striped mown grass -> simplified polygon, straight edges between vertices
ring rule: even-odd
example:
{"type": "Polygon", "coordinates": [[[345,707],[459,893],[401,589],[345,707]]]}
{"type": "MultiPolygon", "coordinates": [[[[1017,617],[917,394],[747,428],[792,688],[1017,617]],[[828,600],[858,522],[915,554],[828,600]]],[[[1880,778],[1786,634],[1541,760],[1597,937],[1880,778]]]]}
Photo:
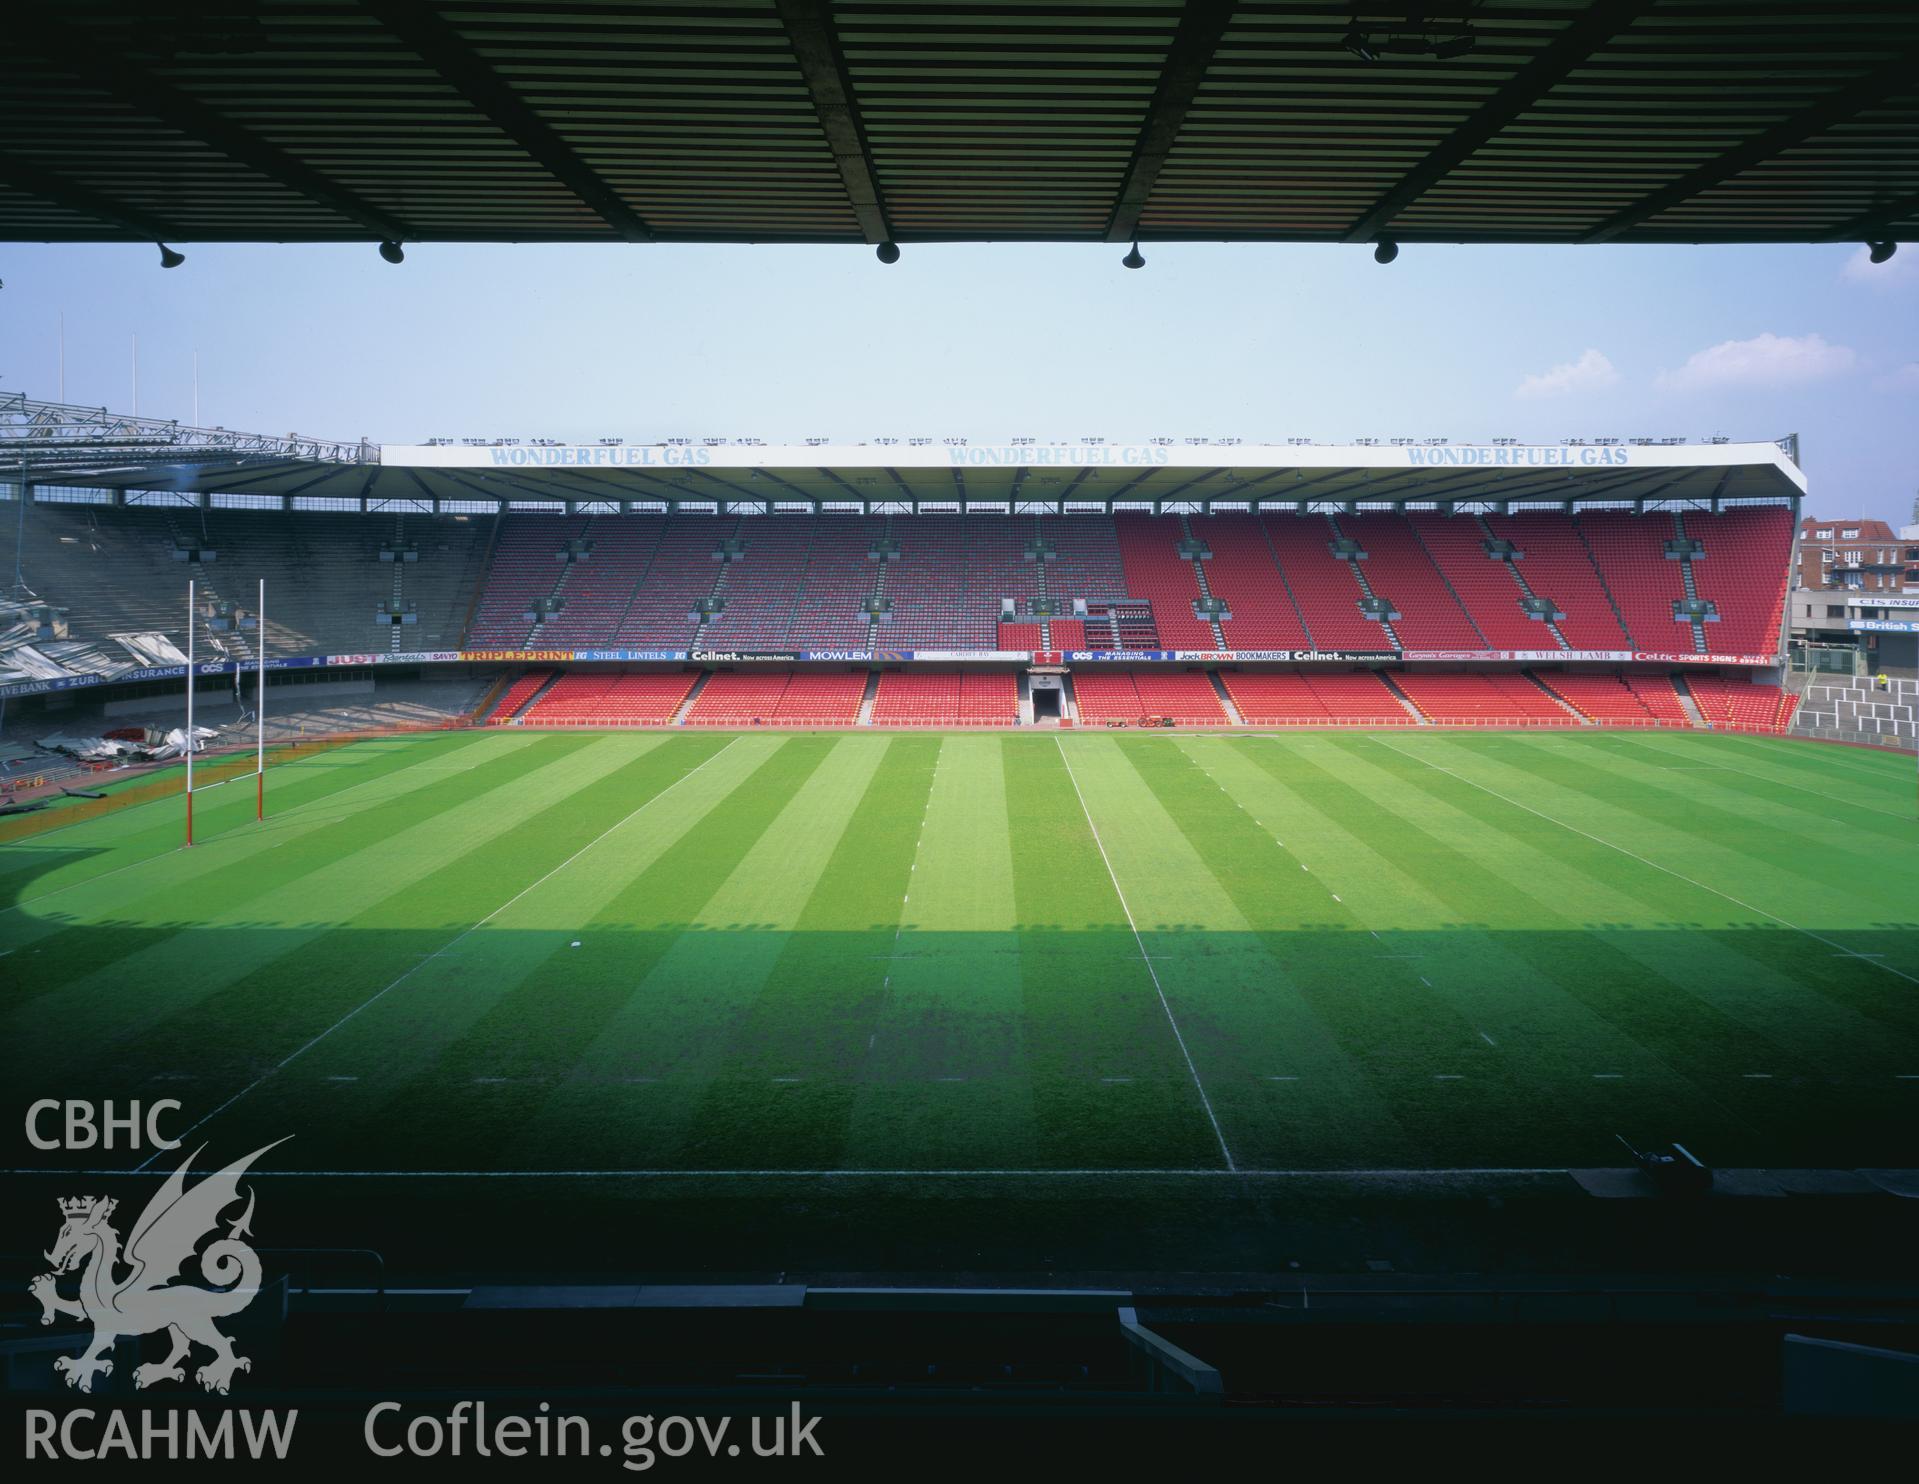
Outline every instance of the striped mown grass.
{"type": "Polygon", "coordinates": [[[1909,765],[1895,757],[1707,734],[613,734],[510,731],[374,740],[273,769],[266,825],[240,789],[210,793],[199,811],[200,844],[183,852],[176,798],[0,846],[0,1052],[17,1097],[178,1098],[195,1135],[229,1154],[295,1134],[267,1163],[339,1171],[775,1171],[1222,1171],[1548,1167],[1617,1162],[1614,1138],[1681,1140],[1718,1165],[1919,1165],[1919,834],[1909,765]]]}

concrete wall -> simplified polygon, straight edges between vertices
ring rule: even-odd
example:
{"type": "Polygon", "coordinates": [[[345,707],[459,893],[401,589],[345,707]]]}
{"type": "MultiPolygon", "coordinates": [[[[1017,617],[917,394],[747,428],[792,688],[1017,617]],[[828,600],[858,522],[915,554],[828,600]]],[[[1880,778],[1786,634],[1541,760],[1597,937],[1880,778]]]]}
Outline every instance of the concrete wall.
{"type": "Polygon", "coordinates": [[[1910,748],[1919,747],[1919,680],[1892,676],[1889,690],[1875,689],[1870,680],[1811,675],[1794,675],[1789,683],[1803,695],[1791,729],[1795,733],[1910,748]]]}

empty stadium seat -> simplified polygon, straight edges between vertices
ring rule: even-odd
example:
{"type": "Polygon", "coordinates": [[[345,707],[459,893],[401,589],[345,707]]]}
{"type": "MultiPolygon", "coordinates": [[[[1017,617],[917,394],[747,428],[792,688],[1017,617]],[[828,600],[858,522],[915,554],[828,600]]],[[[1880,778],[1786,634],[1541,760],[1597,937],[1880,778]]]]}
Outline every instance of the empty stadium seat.
{"type": "MultiPolygon", "coordinates": [[[[1485,650],[1489,646],[1463,608],[1412,526],[1397,513],[1339,517],[1339,530],[1368,553],[1363,571],[1376,596],[1390,601],[1399,615],[1390,622],[1402,648],[1459,651],[1485,650]]],[[[1552,641],[1541,630],[1539,647],[1552,647],[1552,641]]]]}
{"type": "Polygon", "coordinates": [[[610,672],[576,671],[565,674],[534,704],[523,719],[528,724],[548,726],[657,726],[670,724],[698,678],[697,672],[610,672]]]}
{"type": "Polygon", "coordinates": [[[1719,619],[1705,625],[1708,647],[1716,653],[1772,655],[1777,651],[1789,580],[1794,527],[1791,512],[1783,506],[1728,508],[1717,515],[1685,514],[1685,533],[1700,543],[1700,557],[1690,563],[1698,596],[1713,600],[1719,619]]]}
{"type": "Polygon", "coordinates": [[[1212,554],[1205,571],[1212,594],[1226,603],[1232,616],[1220,622],[1228,649],[1301,649],[1309,647],[1308,637],[1292,599],[1285,588],[1265,530],[1256,517],[1250,515],[1222,514],[1190,521],[1195,536],[1206,542],[1212,554]]]}
{"type": "Polygon", "coordinates": [[[1393,647],[1383,626],[1364,617],[1358,602],[1364,595],[1348,563],[1332,554],[1333,528],[1324,518],[1269,514],[1260,517],[1315,650],[1387,651],[1393,647]]]}
{"type": "Polygon", "coordinates": [[[1676,535],[1671,515],[1638,515],[1607,511],[1583,511],[1573,521],[1587,543],[1605,585],[1625,623],[1634,649],[1659,653],[1689,653],[1695,648],[1691,624],[1674,619],[1673,604],[1686,598],[1680,562],[1665,555],[1665,543],[1676,535]]]}
{"type": "Polygon", "coordinates": [[[1782,731],[1798,698],[1775,684],[1750,682],[1743,677],[1727,677],[1711,674],[1698,675],[1688,674],[1685,678],[1686,687],[1705,720],[1714,726],[1771,731],[1782,731]]]}
{"type": "Polygon", "coordinates": [[[1418,721],[1378,672],[1362,670],[1336,671],[1317,669],[1302,671],[1302,678],[1334,720],[1346,724],[1389,725],[1413,725],[1418,721]]]}
{"type": "Polygon", "coordinates": [[[1127,596],[1150,603],[1159,644],[1168,649],[1215,650],[1220,644],[1210,623],[1195,616],[1194,602],[1202,596],[1192,562],[1181,556],[1177,545],[1184,536],[1177,520],[1124,512],[1114,517],[1128,588],[1127,596]]]}
{"type": "MultiPolygon", "coordinates": [[[[1414,513],[1406,519],[1469,613],[1478,630],[1493,649],[1533,651],[1558,649],[1558,640],[1546,623],[1528,615],[1521,605],[1525,595],[1511,563],[1491,557],[1486,548],[1487,535],[1477,519],[1469,516],[1414,513]]],[[[1408,647],[1415,647],[1402,624],[1395,624],[1408,647]]]]}
{"type": "Polygon", "coordinates": [[[1536,595],[1554,601],[1564,615],[1555,624],[1573,650],[1619,651],[1633,648],[1578,527],[1563,515],[1534,512],[1505,516],[1486,516],[1486,524],[1496,537],[1512,542],[1518,553],[1517,568],[1536,595]]]}
{"type": "Polygon", "coordinates": [[[1167,718],[1186,725],[1221,725],[1229,721],[1207,674],[1199,671],[1144,669],[1114,669],[1096,665],[1074,670],[1072,680],[1079,719],[1089,725],[1120,723],[1132,725],[1150,717],[1167,718]]]}
{"type": "Polygon", "coordinates": [[[1298,671],[1239,672],[1222,670],[1221,676],[1230,697],[1243,720],[1250,724],[1329,723],[1334,719],[1320,696],[1298,671]]]}
{"type": "Polygon", "coordinates": [[[488,720],[493,725],[502,725],[512,720],[518,712],[552,677],[554,672],[549,668],[526,672],[514,680],[502,696],[488,720]]]}
{"type": "Polygon", "coordinates": [[[1601,724],[1653,725],[1659,719],[1649,705],[1616,673],[1542,671],[1534,676],[1588,720],[1601,724]]]}
{"type": "Polygon", "coordinates": [[[1440,724],[1465,724],[1508,723],[1573,725],[1578,719],[1553,697],[1519,672],[1439,672],[1397,671],[1392,679],[1425,718],[1440,724]]]}
{"type": "Polygon", "coordinates": [[[875,726],[999,726],[1015,724],[1019,720],[1018,675],[1012,671],[971,672],[885,671],[880,675],[872,716],[875,726]]]}

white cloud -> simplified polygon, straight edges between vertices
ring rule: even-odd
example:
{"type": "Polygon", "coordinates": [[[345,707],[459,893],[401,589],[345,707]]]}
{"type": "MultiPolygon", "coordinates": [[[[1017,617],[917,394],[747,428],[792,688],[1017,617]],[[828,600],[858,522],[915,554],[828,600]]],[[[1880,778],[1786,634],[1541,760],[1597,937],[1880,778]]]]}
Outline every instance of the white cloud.
{"type": "Polygon", "coordinates": [[[1897,252],[1893,258],[1882,264],[1872,264],[1867,246],[1860,246],[1848,257],[1840,273],[1841,280],[1877,289],[1885,289],[1919,281],[1919,246],[1910,245],[1897,252]]]}
{"type": "Polygon", "coordinates": [[[1783,337],[1767,332],[1746,341],[1726,341],[1694,354],[1679,369],[1660,372],[1655,383],[1665,390],[1691,391],[1727,387],[1777,387],[1797,385],[1841,373],[1851,368],[1857,359],[1851,348],[1829,344],[1817,332],[1798,337],[1783,337]]]}
{"type": "Polygon", "coordinates": [[[1522,399],[1540,399],[1580,393],[1589,393],[1613,386],[1620,380],[1619,373],[1606,355],[1594,348],[1587,348],[1576,360],[1556,365],[1545,372],[1525,376],[1513,394],[1522,399]]]}

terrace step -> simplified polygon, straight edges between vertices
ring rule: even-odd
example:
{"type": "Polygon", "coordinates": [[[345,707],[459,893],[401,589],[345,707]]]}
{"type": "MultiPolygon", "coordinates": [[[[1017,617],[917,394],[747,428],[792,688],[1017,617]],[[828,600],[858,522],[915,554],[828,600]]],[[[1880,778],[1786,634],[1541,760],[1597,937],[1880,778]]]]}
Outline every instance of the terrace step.
{"type": "MultiPolygon", "coordinates": [[[[1369,599],[1375,599],[1379,596],[1372,587],[1358,560],[1344,562],[1364,596],[1369,599]]],[[[1397,651],[1403,651],[1404,647],[1390,621],[1382,616],[1378,621],[1378,626],[1387,639],[1387,647],[1397,651]]],[[[1336,539],[1345,540],[1345,534],[1332,514],[1328,513],[1325,518],[1336,539]]]]}
{"type": "Polygon", "coordinates": [[[670,724],[676,726],[683,726],[697,699],[717,671],[702,671],[695,680],[684,701],[674,714],[670,724]]]}
{"type": "Polygon", "coordinates": [[[1558,707],[1584,724],[1592,724],[1593,718],[1555,691],[1529,668],[1519,672],[1535,687],[1550,698],[1558,707]]]}
{"type": "Polygon", "coordinates": [[[1412,717],[1421,725],[1431,725],[1431,720],[1396,682],[1389,671],[1380,670],[1376,672],[1386,687],[1405,710],[1412,717]]]}
{"type": "MultiPolygon", "coordinates": [[[[1529,599],[1535,599],[1539,596],[1531,586],[1516,560],[1509,560],[1499,563],[1506,568],[1522,594],[1529,599]]],[[[1561,650],[1570,651],[1574,648],[1566,639],[1556,623],[1548,618],[1542,622],[1561,650]]],[[[1485,538],[1490,541],[1498,539],[1483,514],[1474,517],[1476,523],[1485,538]]]]}
{"type": "Polygon", "coordinates": [[[1682,708],[1690,718],[1693,725],[1698,727],[1709,728],[1711,724],[1704,715],[1686,683],[1683,675],[1676,673],[1669,678],[1680,700],[1682,708]]]}
{"type": "Polygon", "coordinates": [[[1245,721],[1219,673],[1215,671],[1207,671],[1208,675],[1221,707],[1233,725],[1246,725],[1245,721]]]}

